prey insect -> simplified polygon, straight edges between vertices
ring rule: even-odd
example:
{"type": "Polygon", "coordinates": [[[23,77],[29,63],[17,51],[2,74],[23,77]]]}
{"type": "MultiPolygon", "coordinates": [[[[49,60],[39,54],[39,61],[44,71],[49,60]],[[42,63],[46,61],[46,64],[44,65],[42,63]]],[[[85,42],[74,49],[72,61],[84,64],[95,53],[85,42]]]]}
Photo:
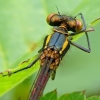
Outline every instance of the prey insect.
{"type": "Polygon", "coordinates": [[[29,100],[39,100],[47,83],[50,76],[51,76],[52,80],[56,79],[55,78],[56,70],[58,67],[62,59],[65,55],[69,49],[70,47],[70,45],[72,45],[88,53],[90,53],[91,52],[89,38],[87,32],[94,31],[94,30],[91,26],[91,29],[87,30],[86,28],[86,24],[82,13],[79,13],[77,16],[73,17],[65,15],[61,15],[58,10],[58,14],[52,14],[48,15],[47,19],[47,23],[51,26],[53,26],[53,30],[52,34],[49,35],[45,37],[44,41],[43,46],[39,51],[39,56],[29,65],[21,69],[11,73],[9,74],[13,74],[26,69],[31,68],[39,59],[40,63],[40,68],[38,74],[34,83],[34,85],[31,89],[28,99],[29,100]],[[86,36],[88,48],[86,48],[72,41],[74,35],[81,34],[83,31],[86,36]],[[80,15],[81,17],[81,21],[76,17],[80,15]],[[68,32],[71,31],[72,33],[68,32]]]}

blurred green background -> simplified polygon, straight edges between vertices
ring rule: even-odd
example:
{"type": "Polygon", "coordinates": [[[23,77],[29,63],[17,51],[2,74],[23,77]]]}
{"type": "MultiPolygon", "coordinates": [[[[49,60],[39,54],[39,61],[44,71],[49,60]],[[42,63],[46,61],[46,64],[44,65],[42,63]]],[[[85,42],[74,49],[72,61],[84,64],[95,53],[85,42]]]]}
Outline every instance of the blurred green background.
{"type": "MultiPolygon", "coordinates": [[[[57,6],[61,14],[68,14],[74,16],[81,12],[84,15],[87,25],[96,19],[100,17],[100,1],[98,0],[74,0],[76,1],[70,0],[37,0],[39,1],[33,0],[0,0],[0,72],[4,71],[7,69],[15,68],[23,61],[33,57],[37,54],[42,45],[44,37],[52,32],[52,27],[49,26],[46,22],[46,18],[48,14],[53,13],[57,13],[57,9],[56,9],[55,5],[57,6]]],[[[58,93],[58,96],[62,95],[62,94],[71,92],[75,91],[79,91],[86,90],[87,97],[88,96],[98,94],[100,94],[100,45],[100,23],[99,23],[94,26],[95,30],[94,32],[90,32],[89,35],[91,46],[91,53],[89,54],[82,51],[72,46],[71,47],[68,53],[64,58],[59,67],[57,70],[57,74],[55,80],[53,81],[50,79],[45,89],[44,94],[55,89],[57,89],[58,93]]],[[[1,87],[5,87],[7,86],[7,90],[4,94],[0,94],[1,95],[0,100],[26,100],[29,90],[34,79],[33,71],[31,69],[30,70],[29,71],[23,71],[28,74],[24,74],[21,77],[19,73],[15,74],[10,77],[2,78],[0,78],[0,89],[1,87]],[[11,83],[11,78],[12,77],[14,77],[12,79],[17,81],[18,82],[11,83]],[[18,81],[17,80],[18,77],[22,78],[18,81]],[[31,70],[31,73],[30,75],[30,71],[31,70]],[[9,85],[10,82],[11,84],[9,85]]],[[[80,38],[78,41],[84,46],[84,42],[86,43],[86,40],[84,41],[80,38]]],[[[2,88],[1,91],[5,90],[2,88]]]]}

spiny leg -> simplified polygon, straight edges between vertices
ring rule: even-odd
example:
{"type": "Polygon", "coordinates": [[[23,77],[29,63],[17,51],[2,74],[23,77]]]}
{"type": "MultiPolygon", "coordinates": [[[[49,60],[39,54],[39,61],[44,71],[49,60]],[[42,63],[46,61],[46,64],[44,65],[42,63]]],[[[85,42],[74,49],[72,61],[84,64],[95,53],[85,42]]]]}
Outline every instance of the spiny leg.
{"type": "Polygon", "coordinates": [[[13,72],[11,70],[7,70],[5,71],[9,73],[6,74],[3,74],[3,72],[0,73],[1,74],[4,76],[9,76],[16,73],[27,69],[30,68],[39,60],[40,56],[39,57],[35,59],[32,63],[25,67],[21,69],[17,70],[13,72]]]}
{"type": "Polygon", "coordinates": [[[90,53],[91,52],[89,39],[87,32],[85,32],[86,37],[88,45],[88,48],[84,48],[84,47],[71,41],[72,40],[68,40],[70,44],[71,44],[76,47],[86,52],[90,53]]]}
{"type": "Polygon", "coordinates": [[[72,40],[69,40],[70,44],[71,44],[80,49],[86,52],[90,53],[91,52],[89,38],[87,32],[94,31],[93,27],[90,28],[92,29],[86,30],[86,25],[83,14],[81,13],[79,13],[76,17],[75,15],[75,20],[77,16],[80,15],[81,15],[81,20],[82,18],[83,24],[84,26],[80,32],[78,32],[70,33],[69,36],[74,36],[78,34],[82,34],[80,33],[85,32],[86,37],[88,45],[88,48],[84,48],[84,47],[71,41],[72,40]]]}

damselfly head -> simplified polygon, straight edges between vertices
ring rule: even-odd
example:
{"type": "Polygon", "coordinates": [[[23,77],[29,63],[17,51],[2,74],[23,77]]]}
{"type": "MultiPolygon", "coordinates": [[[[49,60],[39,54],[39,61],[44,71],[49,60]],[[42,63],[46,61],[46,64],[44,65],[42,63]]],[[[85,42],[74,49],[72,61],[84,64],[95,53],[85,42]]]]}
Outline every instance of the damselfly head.
{"type": "Polygon", "coordinates": [[[82,30],[83,26],[82,22],[79,20],[70,16],[65,15],[61,15],[52,13],[53,14],[48,15],[47,18],[47,23],[51,26],[56,26],[61,27],[62,26],[67,27],[65,28],[69,31],[73,31],[74,32],[82,30]]]}

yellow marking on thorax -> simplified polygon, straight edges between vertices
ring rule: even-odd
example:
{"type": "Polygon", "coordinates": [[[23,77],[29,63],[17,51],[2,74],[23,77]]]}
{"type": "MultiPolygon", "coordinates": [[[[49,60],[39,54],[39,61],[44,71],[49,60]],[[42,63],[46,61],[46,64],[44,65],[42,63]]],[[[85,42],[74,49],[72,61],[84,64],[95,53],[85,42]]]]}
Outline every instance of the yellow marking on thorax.
{"type": "Polygon", "coordinates": [[[68,44],[68,39],[66,37],[66,41],[64,43],[60,52],[61,55],[63,51],[64,51],[68,44]]]}
{"type": "Polygon", "coordinates": [[[49,42],[52,35],[52,34],[48,36],[46,42],[45,49],[47,46],[48,42],[49,42]]]}

